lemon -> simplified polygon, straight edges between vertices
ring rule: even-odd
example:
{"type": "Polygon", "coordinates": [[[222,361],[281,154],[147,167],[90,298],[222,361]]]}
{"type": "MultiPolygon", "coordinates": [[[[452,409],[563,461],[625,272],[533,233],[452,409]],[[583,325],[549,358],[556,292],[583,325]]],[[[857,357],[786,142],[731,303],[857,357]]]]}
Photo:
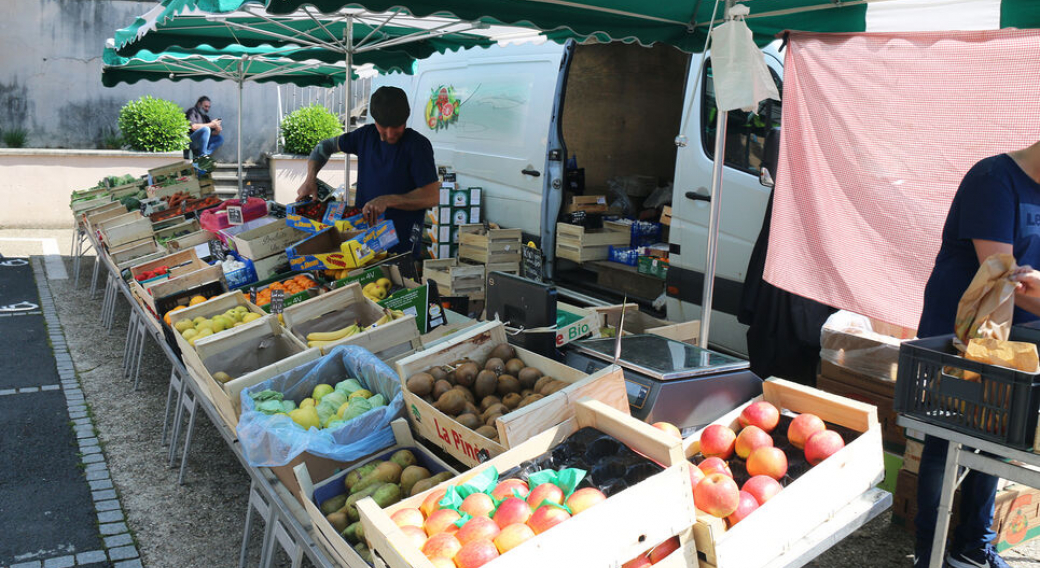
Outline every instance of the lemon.
{"type": "Polygon", "coordinates": [[[316,402],[320,402],[321,399],[326,395],[330,393],[334,390],[332,386],[327,384],[320,384],[315,386],[313,390],[312,397],[316,402]]]}
{"type": "Polygon", "coordinates": [[[393,285],[390,279],[384,277],[377,280],[376,283],[377,286],[384,289],[388,289],[393,285]]]}
{"type": "Polygon", "coordinates": [[[190,320],[181,320],[177,322],[174,326],[177,331],[182,333],[190,329],[193,329],[194,323],[190,320]]]}
{"type": "Polygon", "coordinates": [[[297,408],[289,413],[289,417],[297,424],[306,430],[312,428],[320,428],[320,420],[317,411],[314,407],[309,407],[307,408],[297,408]]]}
{"type": "Polygon", "coordinates": [[[198,335],[198,331],[192,327],[182,331],[182,337],[186,340],[190,340],[198,335]]]}
{"type": "Polygon", "coordinates": [[[194,306],[204,302],[208,299],[203,296],[193,296],[189,302],[189,306],[194,306]]]}
{"type": "Polygon", "coordinates": [[[256,320],[261,318],[260,314],[249,312],[243,316],[242,321],[244,323],[248,323],[256,320]]]}
{"type": "Polygon", "coordinates": [[[225,372],[221,371],[214,373],[213,378],[219,382],[225,384],[231,381],[232,377],[225,372]]]}
{"type": "Polygon", "coordinates": [[[309,397],[301,401],[299,405],[299,408],[313,407],[316,404],[314,399],[309,397]]]}
{"type": "Polygon", "coordinates": [[[358,397],[369,398],[373,396],[373,393],[365,389],[360,389],[352,393],[348,398],[348,400],[358,397]]]}

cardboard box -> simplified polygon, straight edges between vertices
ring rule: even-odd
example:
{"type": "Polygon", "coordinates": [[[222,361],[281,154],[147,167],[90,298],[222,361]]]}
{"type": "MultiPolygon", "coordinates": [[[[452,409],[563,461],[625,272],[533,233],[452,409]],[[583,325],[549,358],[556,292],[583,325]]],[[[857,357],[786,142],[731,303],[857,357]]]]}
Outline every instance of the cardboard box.
{"type": "Polygon", "coordinates": [[[571,305],[561,302],[557,302],[557,317],[556,346],[559,347],[576,340],[590,336],[599,331],[599,315],[590,310],[571,305]]]}
{"type": "Polygon", "coordinates": [[[650,256],[640,256],[637,261],[637,269],[639,274],[646,274],[658,278],[662,280],[666,279],[669,266],[667,259],[657,258],[650,256]]]}
{"type": "Polygon", "coordinates": [[[493,441],[458,423],[454,418],[439,411],[420,397],[407,390],[407,378],[418,372],[466,358],[482,363],[494,347],[508,341],[502,322],[486,322],[432,348],[426,349],[396,362],[396,367],[413,427],[418,434],[444,450],[464,464],[471,467],[478,465],[484,456],[495,456],[574,415],[574,402],[583,397],[590,396],[628,415],[630,409],[620,368],[611,366],[590,375],[521,348],[515,348],[517,356],[527,365],[571,385],[534,403],[506,414],[497,420],[498,441],[493,441]]]}
{"type": "Polygon", "coordinates": [[[391,221],[387,221],[371,229],[360,231],[340,231],[335,228],[327,228],[304,240],[291,245],[286,251],[293,269],[302,270],[359,268],[373,261],[377,253],[386,251],[398,241],[391,221]]]}

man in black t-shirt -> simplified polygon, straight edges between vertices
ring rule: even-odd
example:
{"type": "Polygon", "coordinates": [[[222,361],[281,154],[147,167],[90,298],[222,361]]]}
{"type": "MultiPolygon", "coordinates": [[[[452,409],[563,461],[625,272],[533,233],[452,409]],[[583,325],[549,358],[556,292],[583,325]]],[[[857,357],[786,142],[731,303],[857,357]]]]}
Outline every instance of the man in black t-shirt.
{"type": "Polygon", "coordinates": [[[199,156],[211,156],[223,143],[221,119],[211,120],[207,113],[211,107],[211,100],[206,96],[201,96],[195,105],[184,112],[189,124],[191,142],[190,146],[193,153],[199,156]]]}

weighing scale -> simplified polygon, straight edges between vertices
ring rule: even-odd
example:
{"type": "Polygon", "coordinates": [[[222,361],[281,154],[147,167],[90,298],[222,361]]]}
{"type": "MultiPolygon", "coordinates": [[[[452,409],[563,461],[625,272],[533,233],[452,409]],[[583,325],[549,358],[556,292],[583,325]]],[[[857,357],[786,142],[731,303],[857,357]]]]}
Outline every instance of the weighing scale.
{"type": "MultiPolygon", "coordinates": [[[[621,353],[618,363],[623,369],[632,415],[648,423],[663,421],[672,423],[684,431],[706,425],[750,399],[762,393],[762,380],[749,370],[749,362],[740,359],[660,336],[644,335],[625,335],[620,339],[621,353]]],[[[587,373],[595,372],[613,363],[617,339],[613,338],[584,339],[565,346],[565,364],[587,373]]]]}

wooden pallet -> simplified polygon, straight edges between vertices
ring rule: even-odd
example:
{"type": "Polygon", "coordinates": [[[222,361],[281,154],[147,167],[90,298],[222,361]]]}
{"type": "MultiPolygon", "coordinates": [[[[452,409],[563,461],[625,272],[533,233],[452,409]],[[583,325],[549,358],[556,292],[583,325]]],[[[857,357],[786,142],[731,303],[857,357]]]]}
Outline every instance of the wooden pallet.
{"type": "Polygon", "coordinates": [[[631,240],[631,229],[627,224],[605,221],[603,229],[586,229],[580,226],[563,223],[557,223],[557,240],[556,253],[557,257],[580,263],[608,259],[610,247],[628,247],[631,240]]]}
{"type": "Polygon", "coordinates": [[[446,259],[424,260],[423,265],[423,279],[436,282],[439,294],[443,296],[467,296],[472,300],[485,299],[485,283],[486,279],[485,266],[459,263],[458,259],[446,259]]]}
{"type": "MultiPolygon", "coordinates": [[[[716,568],[753,568],[763,566],[883,479],[884,469],[880,426],[873,406],[779,379],[770,379],[763,384],[763,395],[747,402],[714,422],[739,430],[737,419],[744,408],[756,400],[766,400],[782,411],[817,414],[824,421],[861,432],[859,437],[788,485],[768,502],[735,526],[727,530],[725,520],[698,511],[694,532],[698,553],[704,557],[700,565],[716,568]]],[[[691,457],[699,452],[699,440],[702,430],[684,441],[687,456],[691,457]]]]}
{"type": "MultiPolygon", "coordinates": [[[[592,427],[610,435],[633,450],[664,466],[662,471],[633,486],[614,494],[605,501],[535,537],[486,564],[484,568],[525,568],[537,566],[561,566],[589,568],[615,568],[645,552],[649,548],[674,536],[686,533],[695,519],[688,469],[678,440],[599,401],[587,398],[573,404],[573,418],[536,435],[499,456],[429,490],[381,510],[371,498],[362,499],[358,504],[365,535],[376,560],[391,568],[432,568],[432,564],[390,519],[390,515],[401,509],[418,507],[430,492],[465,483],[492,467],[503,472],[550,451],[573,432],[582,427],[592,427]]],[[[659,566],[696,566],[696,561],[688,548],[659,566]]]]}
{"type": "Polygon", "coordinates": [[[407,377],[435,366],[447,365],[467,357],[482,364],[494,347],[508,341],[503,324],[497,321],[481,324],[442,343],[396,362],[396,369],[401,380],[406,407],[412,409],[409,415],[417,434],[443,449],[464,464],[471,467],[480,463],[480,454],[494,456],[573,416],[575,401],[588,395],[627,414],[629,409],[624,380],[620,368],[611,366],[589,375],[555,361],[518,347],[515,353],[525,364],[536,368],[548,375],[571,385],[536,402],[508,413],[497,420],[498,442],[486,438],[457,422],[454,418],[439,411],[430,403],[409,391],[406,385],[407,377]]]}
{"type": "Polygon", "coordinates": [[[486,229],[482,224],[472,224],[459,226],[459,259],[468,260],[482,264],[519,263],[521,258],[520,250],[522,235],[521,229],[486,229]]]}

